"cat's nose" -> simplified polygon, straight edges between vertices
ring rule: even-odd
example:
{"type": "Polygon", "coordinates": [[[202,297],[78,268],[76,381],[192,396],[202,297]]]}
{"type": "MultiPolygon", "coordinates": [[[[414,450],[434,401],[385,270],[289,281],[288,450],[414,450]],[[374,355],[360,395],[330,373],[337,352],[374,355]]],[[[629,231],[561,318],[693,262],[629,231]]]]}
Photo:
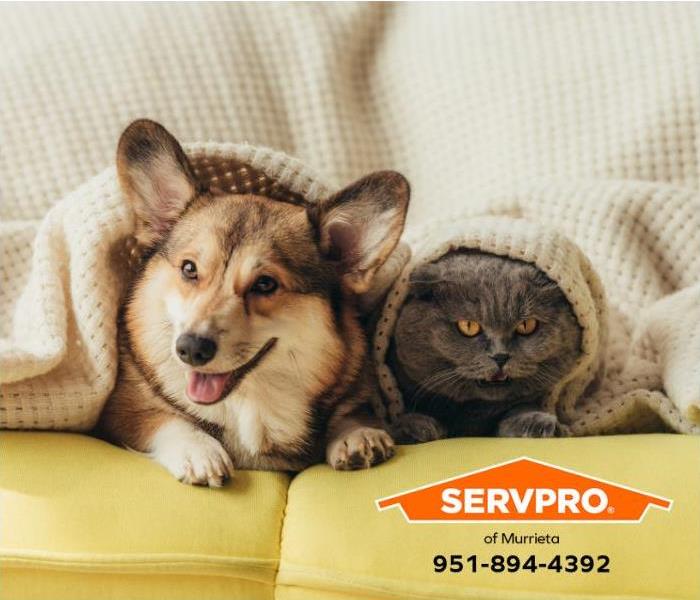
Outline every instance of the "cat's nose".
{"type": "Polygon", "coordinates": [[[490,356],[490,357],[498,366],[499,368],[504,366],[503,365],[509,360],[510,356],[510,355],[506,353],[501,353],[490,356]]]}
{"type": "Polygon", "coordinates": [[[181,334],[176,341],[176,351],[180,359],[184,362],[194,366],[200,366],[207,363],[215,356],[217,349],[215,341],[208,338],[196,336],[192,334],[181,334]]]}

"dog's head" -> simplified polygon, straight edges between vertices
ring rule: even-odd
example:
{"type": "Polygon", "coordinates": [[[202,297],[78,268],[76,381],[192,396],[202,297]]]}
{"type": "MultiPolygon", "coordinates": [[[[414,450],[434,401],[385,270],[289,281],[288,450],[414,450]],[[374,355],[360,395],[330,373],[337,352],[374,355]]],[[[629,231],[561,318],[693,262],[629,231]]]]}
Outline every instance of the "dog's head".
{"type": "Polygon", "coordinates": [[[132,296],[127,316],[132,334],[131,343],[168,394],[203,405],[212,405],[225,398],[236,387],[264,373],[268,385],[298,377],[306,394],[332,384],[333,372],[346,358],[347,345],[344,335],[353,296],[367,290],[374,274],[394,248],[402,232],[409,196],[408,184],[401,174],[387,171],[371,174],[322,202],[297,205],[254,195],[211,195],[198,189],[191,165],[176,139],[157,123],[144,120],[134,122],[123,133],[118,146],[117,163],[120,186],[136,212],[136,240],[152,254],[132,296]]]}

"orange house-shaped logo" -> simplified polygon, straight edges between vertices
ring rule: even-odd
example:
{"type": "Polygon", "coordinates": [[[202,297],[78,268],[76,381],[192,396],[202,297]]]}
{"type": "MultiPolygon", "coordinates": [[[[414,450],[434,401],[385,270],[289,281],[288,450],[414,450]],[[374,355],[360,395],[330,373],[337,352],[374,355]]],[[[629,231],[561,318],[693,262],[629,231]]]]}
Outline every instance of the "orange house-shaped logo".
{"type": "Polygon", "coordinates": [[[457,522],[577,522],[640,523],[651,505],[669,511],[673,501],[526,457],[516,459],[430,484],[375,501],[379,511],[398,506],[408,521],[422,523],[457,522]]]}

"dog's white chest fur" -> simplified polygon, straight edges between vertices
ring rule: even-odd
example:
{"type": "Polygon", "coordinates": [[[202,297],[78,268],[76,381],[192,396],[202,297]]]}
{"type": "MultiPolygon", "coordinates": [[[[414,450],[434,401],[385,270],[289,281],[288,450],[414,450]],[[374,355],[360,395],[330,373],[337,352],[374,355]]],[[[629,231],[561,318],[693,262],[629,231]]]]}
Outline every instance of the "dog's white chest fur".
{"type": "Polygon", "coordinates": [[[248,398],[239,396],[231,399],[232,406],[227,407],[227,412],[230,417],[227,421],[227,428],[223,433],[228,442],[234,433],[237,441],[251,454],[258,454],[269,444],[269,440],[266,411],[255,405],[255,401],[248,398]]]}
{"type": "Polygon", "coordinates": [[[233,394],[224,402],[223,431],[224,444],[231,448],[242,447],[248,454],[255,455],[269,451],[274,446],[295,447],[305,438],[308,431],[309,409],[309,402],[299,390],[293,388],[283,391],[268,385],[256,385],[254,394],[246,390],[233,394]]]}

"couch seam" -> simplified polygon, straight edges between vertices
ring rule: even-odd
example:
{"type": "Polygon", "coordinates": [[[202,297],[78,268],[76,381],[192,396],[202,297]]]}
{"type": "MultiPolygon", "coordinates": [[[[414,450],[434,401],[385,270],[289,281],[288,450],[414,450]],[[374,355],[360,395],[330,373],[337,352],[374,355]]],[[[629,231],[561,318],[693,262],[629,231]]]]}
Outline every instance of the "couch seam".
{"type": "Polygon", "coordinates": [[[284,540],[286,519],[287,517],[287,508],[289,504],[289,500],[290,490],[296,478],[295,474],[291,479],[288,486],[286,486],[285,497],[280,520],[280,531],[278,541],[278,556],[279,556],[272,583],[273,587],[273,600],[277,595],[276,590],[277,590],[280,567],[282,560],[282,551],[284,540]]]}
{"type": "Polygon", "coordinates": [[[147,574],[152,573],[165,574],[177,572],[190,572],[203,575],[231,577],[273,585],[279,568],[279,559],[261,559],[247,563],[238,559],[231,559],[227,557],[208,557],[181,555],[153,555],[136,559],[128,555],[104,555],[96,559],[95,555],[71,554],[41,555],[37,553],[12,553],[0,552],[0,564],[8,568],[28,568],[105,573],[122,573],[129,572],[147,574]],[[228,571],[227,567],[241,567],[264,573],[274,573],[271,580],[228,571]],[[207,573],[206,567],[210,567],[212,572],[207,573]]]}

